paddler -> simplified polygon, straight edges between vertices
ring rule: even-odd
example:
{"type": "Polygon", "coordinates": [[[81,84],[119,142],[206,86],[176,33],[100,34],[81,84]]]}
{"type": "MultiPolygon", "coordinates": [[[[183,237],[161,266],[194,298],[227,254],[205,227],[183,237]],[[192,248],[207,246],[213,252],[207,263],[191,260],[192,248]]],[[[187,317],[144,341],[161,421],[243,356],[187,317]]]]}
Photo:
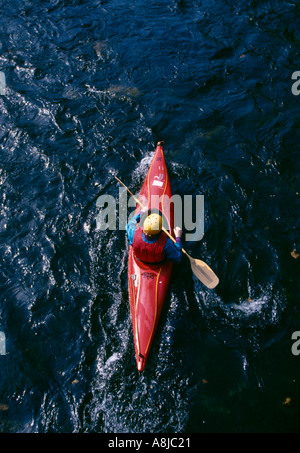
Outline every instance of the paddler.
{"type": "Polygon", "coordinates": [[[152,263],[162,262],[166,259],[178,264],[182,257],[182,242],[181,244],[182,229],[178,226],[174,228],[176,243],[173,242],[162,230],[162,223],[163,223],[161,215],[154,213],[147,216],[143,223],[143,228],[138,225],[140,222],[142,216],[148,211],[148,207],[144,207],[141,211],[132,218],[127,225],[126,229],[129,241],[129,244],[133,246],[134,255],[143,262],[152,263]]]}

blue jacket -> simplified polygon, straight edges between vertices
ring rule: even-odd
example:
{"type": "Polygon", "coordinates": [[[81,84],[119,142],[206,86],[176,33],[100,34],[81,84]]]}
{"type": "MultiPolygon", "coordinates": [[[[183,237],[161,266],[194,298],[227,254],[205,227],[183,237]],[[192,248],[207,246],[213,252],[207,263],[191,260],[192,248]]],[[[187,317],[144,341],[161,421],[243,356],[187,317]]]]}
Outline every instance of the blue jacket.
{"type": "MultiPolygon", "coordinates": [[[[175,243],[168,237],[164,248],[164,252],[167,259],[174,263],[180,263],[182,256],[182,248],[181,239],[177,238],[176,243],[175,243]]],[[[134,235],[138,224],[140,220],[140,214],[137,214],[130,220],[126,227],[128,237],[130,246],[133,244],[134,235]]],[[[148,243],[152,243],[157,241],[157,237],[152,238],[143,234],[143,240],[148,243]]]]}

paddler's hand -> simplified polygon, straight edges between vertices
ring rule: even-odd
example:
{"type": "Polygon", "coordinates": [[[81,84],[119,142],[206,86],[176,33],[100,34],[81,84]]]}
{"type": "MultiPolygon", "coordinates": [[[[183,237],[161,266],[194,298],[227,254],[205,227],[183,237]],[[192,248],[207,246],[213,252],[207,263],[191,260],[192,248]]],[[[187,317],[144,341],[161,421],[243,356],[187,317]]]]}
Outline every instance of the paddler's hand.
{"type": "Polygon", "coordinates": [[[174,233],[176,238],[177,240],[177,238],[180,239],[182,235],[182,229],[180,227],[176,226],[174,229],[174,233]]]}
{"type": "Polygon", "coordinates": [[[140,214],[141,212],[141,215],[146,213],[147,211],[148,213],[149,208],[148,210],[148,206],[144,206],[141,210],[140,214]]]}

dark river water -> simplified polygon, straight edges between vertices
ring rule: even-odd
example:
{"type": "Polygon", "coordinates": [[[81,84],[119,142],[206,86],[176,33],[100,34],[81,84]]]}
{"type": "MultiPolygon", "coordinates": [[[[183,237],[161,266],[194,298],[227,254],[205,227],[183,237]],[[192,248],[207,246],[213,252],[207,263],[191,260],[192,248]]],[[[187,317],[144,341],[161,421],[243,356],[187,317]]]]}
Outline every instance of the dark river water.
{"type": "Polygon", "coordinates": [[[292,353],[292,333],[300,331],[299,270],[300,96],[292,91],[294,71],[300,71],[300,8],[296,1],[129,0],[1,0],[0,5],[0,71],[5,80],[0,97],[0,328],[2,347],[0,358],[0,432],[111,433],[300,432],[300,355],[292,353]],[[173,190],[177,194],[204,195],[204,238],[200,241],[183,241],[187,252],[211,265],[221,282],[211,291],[194,278],[187,258],[175,266],[169,292],[145,371],[137,373],[128,298],[127,269],[128,243],[123,229],[98,229],[99,195],[120,196],[115,174],[138,194],[158,140],[165,140],[165,154],[173,190]]]}

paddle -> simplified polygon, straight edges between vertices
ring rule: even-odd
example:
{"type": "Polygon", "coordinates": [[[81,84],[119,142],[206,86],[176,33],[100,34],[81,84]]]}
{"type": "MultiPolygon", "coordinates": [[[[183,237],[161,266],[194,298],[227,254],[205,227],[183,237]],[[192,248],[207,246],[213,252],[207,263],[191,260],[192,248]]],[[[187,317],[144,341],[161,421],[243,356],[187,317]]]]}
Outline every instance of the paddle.
{"type": "MultiPolygon", "coordinates": [[[[198,259],[195,259],[192,257],[182,248],[182,251],[188,258],[190,260],[191,268],[195,276],[206,286],[210,289],[214,288],[218,285],[219,281],[218,277],[215,274],[209,266],[204,262],[198,259]]],[[[124,183],[120,179],[115,176],[116,180],[123,185],[128,192],[143,209],[145,206],[135,197],[124,183]]],[[[162,229],[170,239],[175,243],[176,241],[163,226],[162,229]]]]}

